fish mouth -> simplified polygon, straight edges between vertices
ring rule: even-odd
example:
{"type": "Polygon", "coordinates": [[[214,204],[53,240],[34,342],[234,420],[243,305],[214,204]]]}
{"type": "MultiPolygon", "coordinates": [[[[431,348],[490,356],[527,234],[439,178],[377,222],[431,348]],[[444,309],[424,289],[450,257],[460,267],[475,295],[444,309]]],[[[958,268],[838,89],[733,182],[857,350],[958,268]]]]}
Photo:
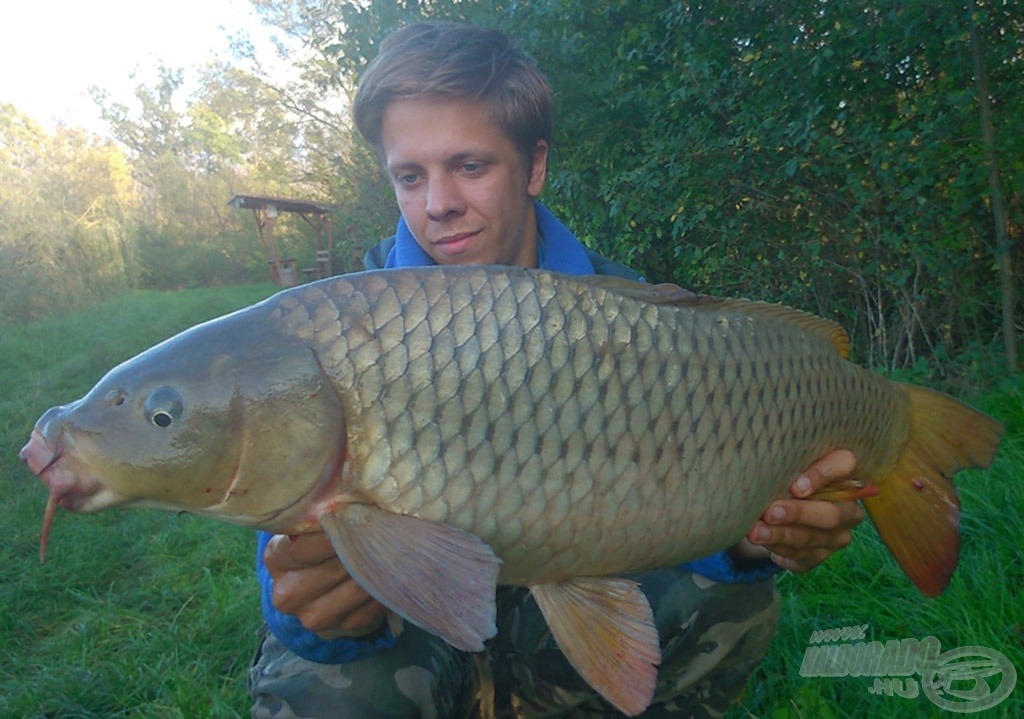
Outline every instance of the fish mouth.
{"type": "Polygon", "coordinates": [[[26,465],[46,486],[49,494],[44,514],[40,540],[40,563],[44,562],[51,529],[58,507],[74,512],[93,511],[112,504],[112,497],[105,500],[102,483],[85,478],[73,471],[64,460],[66,454],[60,449],[53,450],[39,429],[34,429],[28,443],[19,451],[19,457],[26,465]]]}
{"type": "Polygon", "coordinates": [[[89,478],[71,467],[63,446],[53,449],[42,433],[34,429],[29,441],[19,452],[19,457],[36,476],[46,485],[52,500],[62,507],[71,511],[93,511],[97,509],[95,500],[104,488],[101,482],[89,478]]]}
{"type": "Polygon", "coordinates": [[[40,476],[56,463],[61,457],[61,452],[51,450],[47,442],[38,429],[33,429],[29,442],[19,451],[19,458],[35,476],[40,476]]]}

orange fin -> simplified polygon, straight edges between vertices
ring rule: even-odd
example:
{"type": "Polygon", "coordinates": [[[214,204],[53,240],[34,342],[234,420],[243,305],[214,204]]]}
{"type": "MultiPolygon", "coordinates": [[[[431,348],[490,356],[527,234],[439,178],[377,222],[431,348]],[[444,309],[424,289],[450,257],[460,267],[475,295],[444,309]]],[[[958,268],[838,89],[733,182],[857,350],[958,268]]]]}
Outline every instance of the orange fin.
{"type": "Polygon", "coordinates": [[[649,603],[636,582],[617,578],[587,578],[579,577],[559,583],[531,586],[530,590],[562,652],[583,678],[615,707],[627,715],[634,716],[644,711],[652,701],[657,678],[656,666],[661,660],[658,634],[649,603]]]}
{"type": "Polygon", "coordinates": [[[487,544],[474,535],[451,526],[393,513],[372,505],[344,504],[320,517],[320,522],[347,571],[369,594],[399,616],[439,636],[456,648],[466,651],[483,651],[485,640],[496,634],[495,593],[500,561],[487,544]]]}
{"type": "Polygon", "coordinates": [[[881,493],[864,500],[864,505],[880,536],[904,571],[926,596],[936,596],[946,588],[958,561],[959,549],[959,499],[949,478],[960,469],[972,467],[988,467],[997,449],[1003,429],[999,422],[951,397],[927,388],[897,384],[908,396],[910,428],[907,442],[901,455],[886,476],[875,478],[881,493]]]}

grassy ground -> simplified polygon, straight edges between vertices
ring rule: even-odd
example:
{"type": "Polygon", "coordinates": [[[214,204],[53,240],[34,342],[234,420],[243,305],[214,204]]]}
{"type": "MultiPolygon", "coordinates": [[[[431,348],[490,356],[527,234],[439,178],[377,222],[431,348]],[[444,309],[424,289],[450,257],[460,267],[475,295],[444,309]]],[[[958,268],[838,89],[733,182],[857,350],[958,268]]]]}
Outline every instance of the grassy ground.
{"type": "MultiPolygon", "coordinates": [[[[938,638],[943,654],[959,647],[983,647],[1001,652],[1017,669],[1017,687],[1007,699],[975,716],[1014,719],[1024,716],[1024,548],[1024,447],[1020,433],[1021,395],[1016,388],[1003,397],[996,396],[988,409],[1010,423],[1011,430],[991,471],[962,473],[957,482],[963,508],[961,525],[962,545],[959,567],[946,592],[934,599],[925,599],[905,580],[870,526],[860,527],[851,550],[840,552],[822,568],[803,576],[783,575],[779,582],[782,601],[781,626],[766,660],[751,681],[743,705],[730,715],[731,719],[754,717],[769,719],[859,719],[863,717],[907,718],[956,716],[926,698],[918,675],[912,676],[920,692],[914,699],[872,692],[876,677],[834,676],[800,676],[800,667],[814,631],[867,624],[864,641],[938,638]],[[1001,399],[1012,400],[1013,407],[999,407],[1001,399]]],[[[1001,675],[984,680],[991,691],[998,691],[1001,675]]],[[[974,680],[957,682],[954,689],[969,690],[974,680]]]]}
{"type": "MultiPolygon", "coordinates": [[[[6,332],[0,339],[0,498],[5,538],[0,552],[0,717],[124,718],[246,717],[249,709],[244,682],[259,623],[253,568],[253,533],[207,519],[156,512],[112,511],[88,517],[57,514],[46,565],[38,565],[38,538],[46,492],[16,458],[36,418],[50,405],[79,397],[112,365],[180,329],[265,296],[273,288],[261,286],[171,293],[135,293],[77,314],[6,332]]],[[[964,506],[962,563],[948,591],[936,600],[923,600],[901,575],[868,526],[859,531],[855,546],[810,575],[781,577],[782,623],[771,651],[731,719],[756,718],[950,717],[922,694],[914,699],[870,693],[873,677],[800,677],[800,668],[812,631],[867,624],[866,640],[939,639],[943,651],[976,645],[1000,651],[1024,674],[1024,549],[1024,391],[1010,381],[974,401],[1006,423],[1009,431],[993,470],[962,474],[958,481],[964,506]]],[[[978,717],[1024,717],[1024,678],[1009,698],[978,717]]],[[[987,685],[996,690],[999,677],[989,677],[987,685]]]]}
{"type": "Polygon", "coordinates": [[[254,648],[259,616],[252,568],[253,532],[201,518],[157,512],[114,511],[83,518],[60,512],[55,521],[46,565],[39,565],[37,548],[45,491],[16,458],[36,418],[49,406],[80,397],[111,366],[177,331],[269,295],[270,285],[173,293],[134,293],[77,314],[7,331],[0,339],[0,507],[3,513],[6,540],[0,550],[0,718],[179,718],[249,716],[243,678],[254,648]]]}

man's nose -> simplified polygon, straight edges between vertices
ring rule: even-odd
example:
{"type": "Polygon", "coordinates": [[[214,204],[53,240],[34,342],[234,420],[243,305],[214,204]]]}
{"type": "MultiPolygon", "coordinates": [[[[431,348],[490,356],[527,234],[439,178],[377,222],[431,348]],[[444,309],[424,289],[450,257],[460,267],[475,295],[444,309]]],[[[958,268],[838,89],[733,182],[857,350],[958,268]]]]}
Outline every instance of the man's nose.
{"type": "Polygon", "coordinates": [[[426,198],[426,213],[431,220],[440,221],[464,212],[464,202],[455,179],[445,176],[430,179],[427,189],[426,198]]]}

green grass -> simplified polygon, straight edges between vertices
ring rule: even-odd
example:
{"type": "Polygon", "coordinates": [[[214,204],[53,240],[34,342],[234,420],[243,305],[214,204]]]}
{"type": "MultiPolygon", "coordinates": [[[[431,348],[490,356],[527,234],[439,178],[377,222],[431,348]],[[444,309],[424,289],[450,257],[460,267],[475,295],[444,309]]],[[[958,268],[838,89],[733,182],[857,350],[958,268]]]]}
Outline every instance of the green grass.
{"type": "Polygon", "coordinates": [[[248,717],[248,703],[244,680],[260,623],[253,571],[254,542],[252,532],[203,518],[157,512],[114,511],[87,517],[58,513],[45,566],[38,563],[38,542],[46,489],[16,459],[36,419],[49,406],[82,396],[108,368],[181,329],[267,296],[274,288],[264,285],[177,293],[137,292],[77,313],[7,330],[0,340],[0,489],[6,541],[0,548],[0,717],[125,718],[248,717]]]}
{"type": "MultiPolygon", "coordinates": [[[[16,459],[36,419],[49,406],[79,397],[111,366],[180,329],[266,296],[274,288],[260,286],[170,293],[137,292],[75,314],[5,331],[0,342],[0,499],[5,535],[0,557],[0,718],[247,717],[249,702],[244,683],[260,623],[253,569],[253,532],[203,518],[158,512],[112,511],[86,517],[59,513],[52,532],[47,564],[38,564],[38,540],[46,491],[16,459]]],[[[963,546],[960,567],[946,593],[934,600],[924,600],[900,573],[868,525],[859,529],[853,546],[808,575],[781,577],[782,620],[768,657],[750,683],[743,704],[730,714],[731,719],[819,719],[952,716],[923,697],[909,699],[869,694],[870,679],[854,677],[801,677],[798,671],[813,630],[867,624],[870,640],[938,637],[944,650],[980,645],[1000,651],[1024,674],[1024,414],[1024,392],[1019,382],[1009,381],[973,401],[1006,423],[1009,431],[991,471],[963,473],[958,479],[963,505],[963,546]]],[[[978,717],[1024,717],[1024,675],[1010,698],[978,717]]]]}
{"type": "MultiPolygon", "coordinates": [[[[1024,392],[1018,381],[1008,381],[972,402],[1007,424],[1007,433],[990,471],[968,471],[957,475],[956,482],[962,505],[960,562],[948,589],[936,599],[926,599],[909,584],[867,521],[858,528],[852,547],[837,554],[824,566],[805,575],[781,575],[779,585],[782,601],[781,626],[765,661],[751,680],[743,704],[730,714],[730,719],[832,719],[950,717],[957,715],[932,703],[922,692],[914,699],[869,693],[874,677],[801,677],[799,671],[812,631],[868,624],[867,641],[938,638],[943,653],[959,647],[981,646],[1003,653],[1018,670],[1017,687],[1005,701],[973,716],[1012,719],[1024,717],[1024,463],[1024,392]]],[[[987,681],[993,691],[999,684],[998,676],[987,681]]],[[[970,682],[956,688],[970,689],[970,682]]]]}

